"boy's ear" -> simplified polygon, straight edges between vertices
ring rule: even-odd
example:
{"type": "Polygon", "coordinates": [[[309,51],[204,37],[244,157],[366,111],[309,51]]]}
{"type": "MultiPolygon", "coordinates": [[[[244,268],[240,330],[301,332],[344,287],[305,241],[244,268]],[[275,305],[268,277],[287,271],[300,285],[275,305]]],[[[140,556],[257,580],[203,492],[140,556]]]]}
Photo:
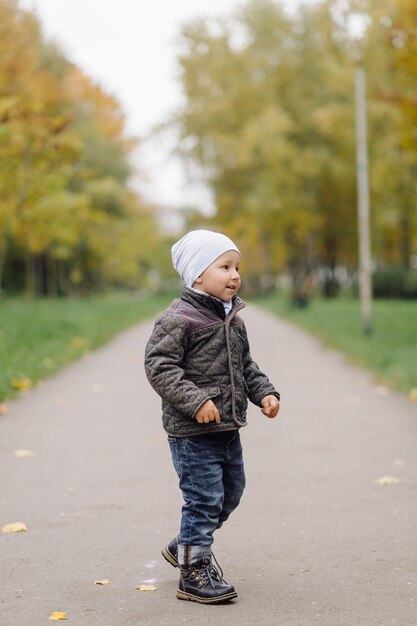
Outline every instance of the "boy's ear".
{"type": "Polygon", "coordinates": [[[201,275],[195,279],[195,283],[200,284],[202,281],[201,275]]]}

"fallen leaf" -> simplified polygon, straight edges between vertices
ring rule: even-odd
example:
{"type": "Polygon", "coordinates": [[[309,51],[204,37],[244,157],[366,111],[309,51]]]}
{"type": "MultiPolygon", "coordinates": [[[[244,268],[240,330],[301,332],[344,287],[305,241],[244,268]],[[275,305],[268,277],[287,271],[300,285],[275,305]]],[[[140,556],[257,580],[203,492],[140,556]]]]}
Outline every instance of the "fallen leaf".
{"type": "Polygon", "coordinates": [[[395,459],[393,462],[394,465],[397,466],[404,466],[406,463],[407,462],[403,459],[395,459]]]}
{"type": "Polygon", "coordinates": [[[25,377],[21,378],[15,378],[11,379],[10,384],[12,388],[22,391],[28,390],[31,386],[33,382],[28,378],[25,377]]]}
{"type": "Polygon", "coordinates": [[[379,478],[374,481],[377,484],[381,486],[387,486],[399,484],[401,481],[397,478],[392,476],[386,475],[379,478]]]}
{"type": "Polygon", "coordinates": [[[105,579],[106,580],[99,580],[95,581],[95,583],[93,584],[100,585],[106,585],[111,584],[110,581],[105,579]]]}
{"type": "Polygon", "coordinates": [[[388,395],[389,391],[389,389],[385,386],[380,385],[382,386],[377,386],[375,389],[376,394],[380,396],[384,396],[388,395]]]}
{"type": "Polygon", "coordinates": [[[417,402],[417,387],[413,387],[410,391],[409,394],[409,398],[411,402],[417,402]]]}
{"type": "Polygon", "coordinates": [[[5,533],[12,533],[23,532],[27,531],[27,527],[25,523],[21,522],[17,522],[13,523],[7,524],[5,526],[1,527],[1,531],[5,533]]]}
{"type": "Polygon", "coordinates": [[[150,591],[154,591],[158,588],[156,586],[152,585],[139,585],[134,588],[137,590],[145,592],[150,591]]]}
{"type": "Polygon", "coordinates": [[[5,415],[8,411],[8,405],[5,403],[0,403],[0,415],[5,415]]]}
{"type": "Polygon", "coordinates": [[[65,612],[53,612],[48,619],[52,621],[57,621],[66,620],[70,619],[67,616],[65,612]]]}
{"type": "Polygon", "coordinates": [[[25,458],[32,457],[34,453],[32,452],[34,451],[23,449],[17,449],[14,454],[18,458],[25,458]]]}

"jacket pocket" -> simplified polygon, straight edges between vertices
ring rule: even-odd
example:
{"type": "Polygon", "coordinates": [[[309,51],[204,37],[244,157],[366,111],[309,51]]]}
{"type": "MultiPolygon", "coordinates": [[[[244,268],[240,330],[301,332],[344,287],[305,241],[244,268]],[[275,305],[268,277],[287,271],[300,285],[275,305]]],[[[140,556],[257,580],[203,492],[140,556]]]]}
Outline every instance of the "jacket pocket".
{"type": "Polygon", "coordinates": [[[204,391],[208,396],[212,400],[216,406],[217,410],[219,411],[220,417],[222,417],[223,409],[222,396],[221,389],[219,385],[212,384],[208,385],[203,385],[199,383],[196,383],[200,390],[204,391]]]}
{"type": "Polygon", "coordinates": [[[219,386],[217,385],[203,385],[197,384],[197,386],[208,394],[210,398],[214,398],[221,395],[221,391],[219,386]]]}

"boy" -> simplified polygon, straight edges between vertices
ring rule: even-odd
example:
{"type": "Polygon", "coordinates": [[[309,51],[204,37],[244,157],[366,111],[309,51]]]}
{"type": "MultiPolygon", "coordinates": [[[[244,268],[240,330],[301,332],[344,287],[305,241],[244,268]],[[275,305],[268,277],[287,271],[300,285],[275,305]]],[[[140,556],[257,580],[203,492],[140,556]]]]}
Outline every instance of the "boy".
{"type": "Polygon", "coordinates": [[[240,253],[235,244],[225,235],[204,230],[195,230],[184,236],[172,248],[173,266],[186,283],[179,297],[157,319],[145,353],[145,367],[148,380],[162,399],[163,424],[167,433],[173,461],[185,503],[182,508],[180,534],[161,550],[163,555],[173,566],[180,567],[180,580],[176,598],[210,604],[227,601],[237,597],[234,587],[226,582],[212,561],[211,547],[214,531],[219,529],[239,503],[245,484],[243,461],[239,430],[246,425],[247,399],[259,406],[267,417],[274,418],[279,410],[279,394],[251,357],[244,323],[238,312],[246,305],[237,295],[241,282],[239,273],[240,253]]]}

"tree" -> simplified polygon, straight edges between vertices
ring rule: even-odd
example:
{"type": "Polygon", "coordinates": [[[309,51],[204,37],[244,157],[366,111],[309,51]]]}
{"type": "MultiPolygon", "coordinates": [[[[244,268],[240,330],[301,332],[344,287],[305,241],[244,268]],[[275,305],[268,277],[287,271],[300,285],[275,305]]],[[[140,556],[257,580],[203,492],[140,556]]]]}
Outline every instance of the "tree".
{"type": "Polygon", "coordinates": [[[249,270],[255,283],[263,273],[270,274],[289,266],[295,279],[320,261],[334,266],[342,253],[350,263],[352,246],[347,237],[346,218],[342,226],[342,217],[350,216],[354,194],[348,192],[341,197],[336,191],[354,175],[344,163],[353,149],[352,137],[334,135],[333,130],[353,118],[351,87],[339,67],[344,45],[333,36],[331,12],[326,4],[320,11],[306,10],[296,18],[287,17],[275,2],[255,1],[247,4],[231,24],[218,25],[210,30],[209,24],[197,21],[185,28],[183,34],[186,50],[180,60],[187,103],[181,119],[184,143],[188,156],[197,160],[204,169],[209,183],[215,191],[217,210],[216,220],[237,234],[254,259],[249,270]],[[330,45],[335,54],[329,59],[325,54],[330,45]],[[233,44],[236,32],[240,34],[239,46],[233,44]]]}
{"type": "Polygon", "coordinates": [[[408,262],[416,238],[415,211],[416,170],[415,159],[416,83],[415,4],[410,0],[331,2],[302,7],[295,16],[287,16],[278,2],[270,0],[251,0],[227,21],[194,20],[182,32],[183,52],[179,59],[186,102],[178,120],[182,133],[181,153],[198,164],[214,193],[216,208],[215,223],[237,237],[251,260],[249,271],[253,283],[259,283],[261,276],[289,270],[296,286],[313,269],[322,268],[330,278],[328,293],[332,294],[337,266],[341,265],[353,271],[357,263],[357,231],[354,116],[354,68],[360,54],[369,74],[369,101],[370,135],[375,256],[388,262],[400,257],[404,264],[408,262]]]}
{"type": "Polygon", "coordinates": [[[373,153],[375,161],[374,176],[375,197],[378,204],[376,218],[378,239],[377,258],[380,263],[396,263],[408,268],[412,254],[417,252],[417,131],[417,35],[415,27],[417,16],[417,6],[408,0],[391,0],[387,2],[375,2],[362,8],[369,24],[363,52],[365,64],[368,68],[374,123],[376,127],[374,131],[375,145],[373,153]]]}
{"type": "Polygon", "coordinates": [[[24,265],[27,294],[84,292],[113,284],[133,286],[146,284],[146,261],[155,247],[155,222],[151,211],[129,188],[130,169],[129,154],[138,141],[126,135],[124,114],[119,103],[66,58],[57,47],[44,40],[38,21],[31,13],[22,11],[14,0],[0,0],[0,286],[4,283],[13,289],[13,283],[19,282],[20,268],[24,265]]]}

